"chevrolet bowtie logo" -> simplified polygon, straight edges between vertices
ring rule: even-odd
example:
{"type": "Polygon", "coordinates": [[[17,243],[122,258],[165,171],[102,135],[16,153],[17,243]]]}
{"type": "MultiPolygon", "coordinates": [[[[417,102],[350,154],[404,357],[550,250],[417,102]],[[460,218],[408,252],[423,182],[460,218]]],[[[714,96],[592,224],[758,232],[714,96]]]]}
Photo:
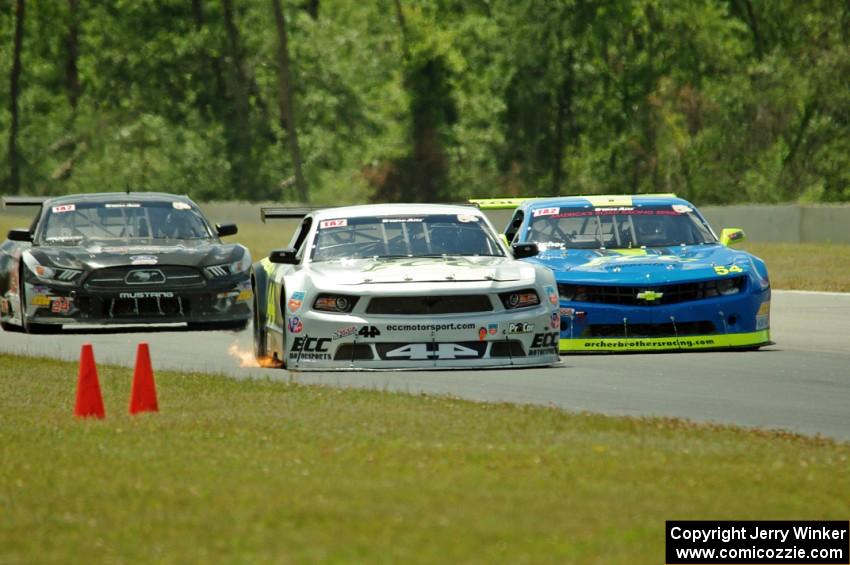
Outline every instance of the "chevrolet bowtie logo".
{"type": "Polygon", "coordinates": [[[635,296],[639,299],[647,301],[653,301],[661,299],[665,293],[660,292],[656,292],[651,290],[648,290],[640,292],[635,296]]]}

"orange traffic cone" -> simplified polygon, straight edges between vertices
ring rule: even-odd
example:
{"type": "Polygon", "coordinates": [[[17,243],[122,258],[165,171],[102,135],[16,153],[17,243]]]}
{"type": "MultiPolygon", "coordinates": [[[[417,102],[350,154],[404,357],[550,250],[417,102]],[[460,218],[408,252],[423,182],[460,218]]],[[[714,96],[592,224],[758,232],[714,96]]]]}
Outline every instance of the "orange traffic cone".
{"type": "Polygon", "coordinates": [[[105,412],[92,348],[91,344],[84,344],[82,348],[79,368],[76,401],[74,415],[78,417],[90,417],[105,418],[105,412]]]}
{"type": "Polygon", "coordinates": [[[149,348],[147,343],[140,343],[138,347],[129,407],[129,414],[134,415],[143,412],[158,412],[158,407],[155,385],[150,357],[149,348]]]}

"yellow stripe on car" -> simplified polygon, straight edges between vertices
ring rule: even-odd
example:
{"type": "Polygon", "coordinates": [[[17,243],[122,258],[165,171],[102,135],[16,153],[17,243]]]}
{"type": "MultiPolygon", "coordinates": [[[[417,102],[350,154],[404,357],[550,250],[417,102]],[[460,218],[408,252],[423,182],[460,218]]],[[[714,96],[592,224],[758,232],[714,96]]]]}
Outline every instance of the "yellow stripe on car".
{"type": "Polygon", "coordinates": [[[532,199],[537,197],[525,197],[521,198],[502,198],[480,199],[470,199],[469,202],[477,205],[481,209],[512,209],[517,207],[527,200],[532,199]]]}
{"type": "Polygon", "coordinates": [[[564,338],[560,339],[560,352],[596,352],[685,350],[692,350],[766,345],[770,343],[769,329],[747,333],[672,337],[648,338],[564,338]]]}

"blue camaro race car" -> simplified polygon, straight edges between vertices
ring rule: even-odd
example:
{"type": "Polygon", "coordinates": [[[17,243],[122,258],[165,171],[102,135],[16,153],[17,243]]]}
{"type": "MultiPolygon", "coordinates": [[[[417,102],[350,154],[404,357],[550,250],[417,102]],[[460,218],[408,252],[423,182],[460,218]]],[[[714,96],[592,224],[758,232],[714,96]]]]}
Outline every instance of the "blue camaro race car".
{"type": "Polygon", "coordinates": [[[525,260],[549,266],[556,275],[560,314],[560,352],[603,352],[724,349],[731,348],[755,349],[771,343],[769,332],[770,287],[766,263],[749,253],[728,247],[745,239],[741,229],[724,229],[719,238],[692,204],[671,194],[655,195],[579,196],[525,199],[475,200],[482,208],[516,208],[503,234],[513,243],[535,242],[541,253],[525,260]]]}

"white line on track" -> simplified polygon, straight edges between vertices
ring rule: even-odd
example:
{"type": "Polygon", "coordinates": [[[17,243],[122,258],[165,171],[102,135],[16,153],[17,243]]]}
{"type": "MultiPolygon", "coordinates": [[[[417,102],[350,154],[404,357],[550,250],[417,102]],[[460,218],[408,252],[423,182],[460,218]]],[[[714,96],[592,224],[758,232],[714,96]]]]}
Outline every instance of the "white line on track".
{"type": "Polygon", "coordinates": [[[789,290],[773,289],[772,292],[777,293],[797,294],[806,295],[814,295],[837,296],[850,297],[850,293],[844,292],[815,291],[801,290],[789,290]]]}

